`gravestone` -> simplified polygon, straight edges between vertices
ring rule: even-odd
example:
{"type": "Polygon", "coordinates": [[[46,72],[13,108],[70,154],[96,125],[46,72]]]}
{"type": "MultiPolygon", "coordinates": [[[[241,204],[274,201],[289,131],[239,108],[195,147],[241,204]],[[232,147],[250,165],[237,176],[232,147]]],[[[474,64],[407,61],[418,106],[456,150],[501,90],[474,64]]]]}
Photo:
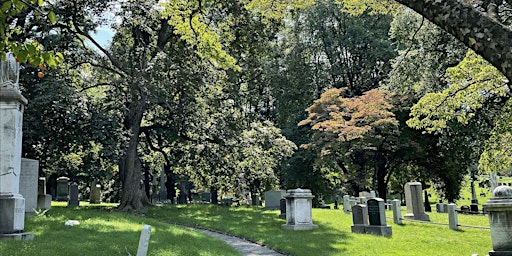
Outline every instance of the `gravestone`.
{"type": "Polygon", "coordinates": [[[201,199],[203,202],[210,203],[211,199],[211,193],[209,192],[205,192],[201,193],[201,199]]]}
{"type": "Polygon", "coordinates": [[[90,196],[90,200],[89,200],[91,204],[100,204],[101,202],[101,185],[96,183],[97,182],[93,181],[91,187],[90,196]]]}
{"type": "Polygon", "coordinates": [[[401,205],[400,200],[395,199],[390,203],[392,204],[393,216],[393,220],[395,224],[397,224],[401,225],[402,223],[401,209],[401,205]]]}
{"type": "Polygon", "coordinates": [[[407,212],[404,216],[405,220],[406,219],[425,221],[430,221],[429,215],[425,214],[424,206],[422,198],[422,186],[420,182],[409,182],[405,184],[405,196],[406,200],[407,212]]]}
{"type": "Polygon", "coordinates": [[[69,196],[68,207],[80,206],[79,205],[79,193],[78,184],[74,183],[69,187],[69,196]]]}
{"type": "Polygon", "coordinates": [[[287,223],[282,225],[282,229],[301,230],[309,230],[314,229],[319,227],[312,223],[312,200],[314,197],[309,189],[298,189],[287,190],[286,201],[286,217],[287,223]]]}
{"type": "Polygon", "coordinates": [[[259,206],[260,204],[259,194],[257,193],[251,193],[251,205],[254,206],[259,206]]]}
{"type": "Polygon", "coordinates": [[[21,171],[19,180],[19,192],[25,200],[25,214],[35,214],[35,210],[38,208],[37,204],[38,196],[38,181],[39,179],[38,175],[39,171],[39,161],[30,159],[22,158],[21,161],[21,171]]]}
{"type": "Polygon", "coordinates": [[[491,188],[491,192],[495,190],[496,187],[498,187],[498,178],[497,173],[494,172],[490,173],[490,175],[489,181],[491,188]]]}
{"type": "Polygon", "coordinates": [[[157,190],[158,183],[156,179],[157,178],[153,178],[153,179],[151,187],[151,200],[153,204],[154,204],[158,202],[159,196],[157,190]]]}
{"type": "Polygon", "coordinates": [[[44,177],[39,177],[38,180],[38,195],[45,195],[46,193],[46,178],[44,177]]]}
{"type": "Polygon", "coordinates": [[[58,179],[57,177],[56,192],[56,201],[68,201],[69,199],[69,178],[65,177],[59,177],[58,179]]]}
{"type": "Polygon", "coordinates": [[[458,230],[458,218],[455,204],[451,203],[446,206],[446,212],[448,213],[449,225],[450,229],[454,230],[458,230]]]}
{"type": "Polygon", "coordinates": [[[162,170],[160,174],[160,184],[159,201],[162,202],[163,202],[167,200],[167,190],[165,184],[166,178],[164,164],[162,167],[162,170]]]}
{"type": "Polygon", "coordinates": [[[392,235],[392,231],[391,227],[386,225],[385,205],[384,200],[380,198],[372,198],[367,201],[367,206],[369,225],[365,227],[365,234],[371,234],[388,237],[392,235]]]}
{"type": "Polygon", "coordinates": [[[264,209],[279,209],[280,207],[280,200],[286,196],[286,191],[284,190],[272,190],[264,192],[265,205],[264,209]]]}
{"type": "Polygon", "coordinates": [[[493,197],[487,202],[483,206],[488,213],[491,232],[491,237],[493,249],[489,253],[490,256],[497,255],[512,255],[512,188],[505,186],[498,186],[493,192],[493,197]]]}
{"type": "Polygon", "coordinates": [[[148,250],[150,237],[151,231],[151,226],[149,225],[144,225],[142,229],[141,234],[139,241],[138,250],[136,256],[146,256],[148,250]]]}
{"type": "Polygon", "coordinates": [[[286,200],[287,199],[284,198],[280,199],[280,213],[279,218],[282,219],[286,219],[286,200]]]}
{"type": "Polygon", "coordinates": [[[371,193],[367,191],[361,191],[363,192],[359,192],[359,196],[358,197],[372,198],[371,197],[371,193]]]}
{"type": "Polygon", "coordinates": [[[437,203],[436,206],[436,212],[439,213],[446,213],[445,207],[444,209],[445,204],[444,204],[440,202],[441,203],[437,203]]]}
{"type": "Polygon", "coordinates": [[[376,198],[377,197],[376,192],[377,191],[371,190],[370,193],[370,198],[376,198]]]}
{"type": "Polygon", "coordinates": [[[34,233],[24,233],[25,204],[25,200],[19,191],[21,167],[22,134],[23,114],[24,109],[28,102],[21,94],[19,87],[19,64],[11,53],[5,55],[5,61],[0,61],[0,167],[0,239],[21,239],[28,240],[33,239],[34,233]]]}
{"type": "Polygon", "coordinates": [[[357,199],[359,204],[366,204],[367,202],[367,197],[358,197],[357,199]]]}
{"type": "Polygon", "coordinates": [[[37,204],[37,208],[40,209],[49,209],[51,208],[51,204],[52,196],[48,194],[46,194],[46,178],[44,177],[39,177],[38,182],[38,187],[37,204]]]}
{"type": "Polygon", "coordinates": [[[357,204],[357,201],[354,199],[350,199],[349,201],[350,209],[353,209],[351,208],[357,204]]]}
{"type": "Polygon", "coordinates": [[[353,206],[351,210],[352,212],[353,226],[352,224],[351,229],[352,233],[364,234],[365,232],[365,228],[368,224],[368,213],[367,206],[364,204],[358,204],[353,206]]]}
{"type": "Polygon", "coordinates": [[[348,195],[344,195],[343,198],[343,211],[348,214],[349,213],[351,212],[351,208],[352,206],[350,204],[350,196],[348,195]]]}

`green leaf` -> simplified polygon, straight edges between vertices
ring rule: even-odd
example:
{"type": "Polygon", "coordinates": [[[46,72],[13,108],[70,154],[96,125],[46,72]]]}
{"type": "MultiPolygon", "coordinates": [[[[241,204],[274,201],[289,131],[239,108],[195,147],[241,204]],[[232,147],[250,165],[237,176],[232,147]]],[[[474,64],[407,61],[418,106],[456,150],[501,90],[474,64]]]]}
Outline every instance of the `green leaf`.
{"type": "Polygon", "coordinates": [[[26,46],[27,50],[30,55],[35,56],[37,54],[37,50],[36,46],[35,46],[32,44],[26,44],[26,46]]]}
{"type": "Polygon", "coordinates": [[[44,0],[38,0],[38,5],[41,6],[43,5],[44,0]]]}
{"type": "Polygon", "coordinates": [[[48,14],[48,18],[52,24],[56,24],[56,22],[57,22],[55,13],[52,11],[51,10],[48,14]]]}

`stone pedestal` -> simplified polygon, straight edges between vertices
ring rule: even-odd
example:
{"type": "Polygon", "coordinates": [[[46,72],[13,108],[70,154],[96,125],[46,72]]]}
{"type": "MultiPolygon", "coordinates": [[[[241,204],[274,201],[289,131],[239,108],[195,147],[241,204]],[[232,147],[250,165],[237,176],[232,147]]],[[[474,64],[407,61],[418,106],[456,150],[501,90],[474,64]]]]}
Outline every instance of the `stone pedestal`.
{"type": "Polygon", "coordinates": [[[420,182],[408,182],[405,186],[405,193],[407,210],[407,214],[403,215],[405,219],[417,220],[426,221],[430,221],[429,216],[425,212],[424,206],[422,198],[422,186],[420,182]]]}
{"type": "Polygon", "coordinates": [[[4,193],[0,195],[0,234],[19,233],[24,232],[25,203],[24,198],[19,194],[10,194],[4,193]]]}
{"type": "Polygon", "coordinates": [[[314,197],[309,189],[294,189],[287,191],[286,202],[286,217],[287,223],[282,225],[282,229],[301,230],[309,230],[314,229],[319,227],[312,223],[312,200],[314,197]]]}
{"type": "Polygon", "coordinates": [[[491,256],[512,255],[512,188],[505,186],[498,186],[493,192],[493,196],[487,203],[483,205],[488,213],[490,223],[492,244],[494,249],[488,253],[491,256]]]}
{"type": "Polygon", "coordinates": [[[7,54],[6,61],[0,61],[0,136],[1,140],[0,145],[0,239],[4,238],[21,239],[30,239],[34,235],[25,233],[24,234],[25,200],[19,192],[19,187],[21,171],[22,126],[24,108],[28,101],[22,96],[19,90],[18,80],[19,76],[19,65],[11,54],[7,54]]]}

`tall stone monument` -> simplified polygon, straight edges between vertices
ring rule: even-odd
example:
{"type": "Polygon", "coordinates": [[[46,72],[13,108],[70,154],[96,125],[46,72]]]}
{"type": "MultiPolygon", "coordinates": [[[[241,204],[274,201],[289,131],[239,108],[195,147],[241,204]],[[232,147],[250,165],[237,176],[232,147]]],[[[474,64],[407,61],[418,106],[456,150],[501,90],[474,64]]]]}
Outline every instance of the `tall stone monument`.
{"type": "Polygon", "coordinates": [[[11,237],[17,239],[29,239],[33,238],[33,233],[24,233],[25,200],[19,192],[19,185],[21,168],[22,128],[23,114],[24,108],[28,102],[21,94],[18,83],[19,79],[19,64],[11,54],[7,54],[5,61],[0,61],[0,168],[0,238],[11,237]]]}

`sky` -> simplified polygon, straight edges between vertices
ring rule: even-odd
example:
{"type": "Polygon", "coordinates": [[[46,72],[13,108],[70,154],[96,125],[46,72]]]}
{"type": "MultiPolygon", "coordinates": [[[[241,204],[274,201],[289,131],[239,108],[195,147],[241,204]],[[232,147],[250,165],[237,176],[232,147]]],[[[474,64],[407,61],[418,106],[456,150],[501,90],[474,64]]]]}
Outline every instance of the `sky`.
{"type": "Polygon", "coordinates": [[[108,46],[111,41],[114,34],[114,31],[108,26],[102,26],[97,29],[96,33],[92,34],[92,37],[101,45],[105,47],[108,46]]]}

